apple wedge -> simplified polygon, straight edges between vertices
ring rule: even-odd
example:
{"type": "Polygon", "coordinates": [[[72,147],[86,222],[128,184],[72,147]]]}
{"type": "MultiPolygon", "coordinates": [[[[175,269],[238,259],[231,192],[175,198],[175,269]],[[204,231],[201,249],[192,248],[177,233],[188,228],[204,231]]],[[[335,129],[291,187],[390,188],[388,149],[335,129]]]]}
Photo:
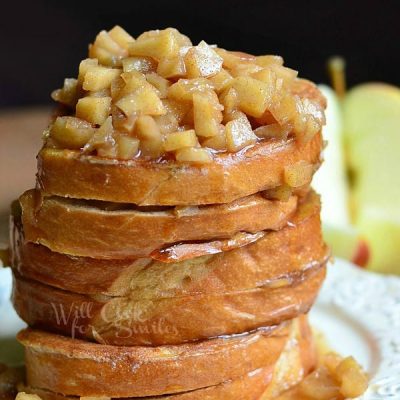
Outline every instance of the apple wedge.
{"type": "Polygon", "coordinates": [[[399,155],[400,151],[400,88],[381,83],[368,83],[356,87],[347,94],[343,103],[344,131],[347,155],[352,178],[351,203],[352,218],[356,226],[369,244],[371,253],[370,268],[377,271],[391,273],[400,273],[400,209],[399,205],[400,193],[399,155]]]}

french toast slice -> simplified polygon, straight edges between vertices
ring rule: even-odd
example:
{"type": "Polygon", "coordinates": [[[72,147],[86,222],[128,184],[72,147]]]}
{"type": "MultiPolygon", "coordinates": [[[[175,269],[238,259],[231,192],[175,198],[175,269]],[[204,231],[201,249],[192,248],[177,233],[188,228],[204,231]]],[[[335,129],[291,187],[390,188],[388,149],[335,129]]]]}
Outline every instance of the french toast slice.
{"type": "Polygon", "coordinates": [[[19,333],[18,339],[25,347],[27,383],[30,387],[35,387],[67,395],[99,397],[142,397],[178,393],[217,385],[233,379],[237,379],[254,370],[273,367],[283,351],[293,327],[291,322],[280,326],[253,333],[172,346],[144,347],[140,346],[124,347],[95,344],[28,328],[19,333]]]}
{"type": "Polygon", "coordinates": [[[189,296],[204,293],[211,293],[248,290],[270,284],[285,283],[286,276],[326,262],[328,251],[321,234],[319,213],[320,209],[319,200],[315,194],[310,193],[307,201],[301,203],[287,226],[278,231],[270,232],[256,242],[234,250],[169,264],[149,259],[125,260],[103,260],[91,258],[74,257],[50,251],[45,247],[24,241],[24,230],[19,220],[15,218],[11,235],[13,268],[23,277],[65,290],[85,294],[102,294],[110,296],[126,296],[132,291],[143,297],[164,297],[189,296]]]}
{"type": "MultiPolygon", "coordinates": [[[[193,390],[193,391],[155,397],[137,398],[130,398],[130,400],[222,400],[260,400],[262,395],[262,400],[267,400],[271,399],[281,392],[295,385],[313,369],[316,365],[316,355],[311,330],[307,322],[307,318],[304,315],[294,322],[295,326],[291,333],[287,342],[278,360],[275,365],[261,368],[247,373],[239,378],[224,382],[214,386],[193,390]]],[[[76,396],[67,396],[47,390],[25,387],[23,391],[39,395],[42,400],[79,400],[76,396]]]]}
{"type": "Polygon", "coordinates": [[[298,200],[296,196],[291,196],[287,201],[269,200],[259,193],[225,204],[197,207],[156,209],[152,208],[135,208],[128,205],[121,207],[117,204],[87,202],[57,197],[42,197],[39,191],[31,190],[24,193],[20,198],[25,240],[44,245],[56,252],[79,256],[108,259],[134,258],[148,256],[151,252],[171,243],[194,241],[203,241],[212,239],[229,238],[240,232],[256,233],[265,230],[278,230],[284,227],[296,209],[298,200]]]}
{"type": "Polygon", "coordinates": [[[166,298],[147,298],[135,297],[135,293],[122,297],[111,297],[99,295],[85,295],[64,291],[33,281],[26,280],[14,274],[12,300],[18,315],[30,326],[112,345],[121,345],[125,346],[175,344],[225,335],[237,334],[251,331],[260,327],[274,325],[294,318],[308,311],[314,302],[325,276],[326,269],[324,265],[308,269],[283,286],[273,287],[262,287],[248,290],[166,298]]]}
{"type": "MultiPolygon", "coordinates": [[[[212,162],[201,166],[178,163],[170,160],[163,162],[138,158],[130,160],[118,160],[83,154],[79,151],[49,148],[44,147],[38,154],[38,166],[37,183],[44,195],[50,196],[55,195],[65,197],[137,204],[141,206],[152,205],[162,206],[197,205],[227,203],[259,192],[285,184],[285,171],[291,168],[296,169],[299,163],[311,165],[314,172],[322,162],[320,157],[323,146],[322,134],[318,133],[308,142],[300,142],[292,138],[279,140],[275,139],[268,139],[235,153],[218,153],[212,162]]],[[[313,176],[309,176],[302,184],[309,184],[313,176]]]]}

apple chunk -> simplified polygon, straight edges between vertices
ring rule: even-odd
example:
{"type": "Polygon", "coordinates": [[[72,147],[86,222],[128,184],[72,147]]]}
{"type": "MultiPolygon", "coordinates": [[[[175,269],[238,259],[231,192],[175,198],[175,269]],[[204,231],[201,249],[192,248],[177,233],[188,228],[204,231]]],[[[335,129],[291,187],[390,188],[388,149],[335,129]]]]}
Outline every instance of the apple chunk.
{"type": "Polygon", "coordinates": [[[101,125],[107,118],[111,111],[111,97],[85,97],[78,100],[76,107],[76,116],[89,122],[93,124],[101,125]]]}
{"type": "Polygon", "coordinates": [[[260,117],[262,116],[270,101],[271,93],[269,85],[254,78],[241,76],[243,77],[237,77],[233,82],[233,88],[237,91],[239,100],[239,106],[242,111],[251,116],[256,117],[260,117]]]}
{"type": "Polygon", "coordinates": [[[216,93],[212,91],[208,91],[206,92],[197,92],[193,94],[193,115],[195,131],[198,136],[207,137],[215,136],[219,134],[221,130],[222,112],[223,107],[220,104],[216,93]]]}

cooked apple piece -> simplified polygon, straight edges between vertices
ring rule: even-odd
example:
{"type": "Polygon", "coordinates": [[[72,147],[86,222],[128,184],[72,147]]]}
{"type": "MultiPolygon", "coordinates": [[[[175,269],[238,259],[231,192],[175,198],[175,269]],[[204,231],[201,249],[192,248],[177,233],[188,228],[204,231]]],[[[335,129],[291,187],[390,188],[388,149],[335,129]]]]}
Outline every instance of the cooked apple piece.
{"type": "Polygon", "coordinates": [[[96,66],[98,66],[98,60],[96,59],[89,58],[82,60],[79,65],[78,80],[82,85],[84,78],[89,68],[96,66]]]}
{"type": "Polygon", "coordinates": [[[104,153],[112,154],[110,153],[115,150],[115,154],[116,156],[115,144],[115,140],[113,135],[114,129],[112,123],[112,117],[110,116],[105,119],[103,124],[97,129],[96,129],[94,133],[90,139],[83,148],[84,152],[91,152],[96,149],[100,156],[99,150],[103,149],[104,153]]]}
{"type": "Polygon", "coordinates": [[[54,100],[69,107],[75,107],[79,96],[78,81],[72,78],[68,78],[64,80],[64,84],[62,89],[58,89],[52,92],[51,96],[53,100],[54,100]]]}
{"type": "Polygon", "coordinates": [[[256,56],[256,58],[255,63],[260,66],[263,67],[268,67],[272,65],[283,65],[284,62],[282,57],[281,56],[271,55],[265,55],[263,56],[256,56]]]}
{"type": "Polygon", "coordinates": [[[176,151],[175,156],[177,161],[181,162],[185,162],[197,164],[203,164],[212,162],[212,156],[209,150],[204,148],[192,147],[185,147],[187,148],[182,148],[176,151]]]}
{"type": "Polygon", "coordinates": [[[160,116],[155,116],[154,119],[159,127],[160,131],[163,135],[177,131],[179,127],[179,124],[177,119],[173,113],[169,112],[167,112],[167,114],[160,116]]]}
{"type": "Polygon", "coordinates": [[[57,117],[50,129],[50,137],[54,139],[57,143],[66,148],[73,149],[78,149],[83,147],[89,140],[93,135],[95,131],[92,125],[88,122],[78,118],[70,116],[63,116],[61,117],[57,117]]]}
{"type": "Polygon", "coordinates": [[[110,67],[119,67],[122,65],[122,61],[124,57],[124,56],[120,55],[116,55],[113,53],[105,49],[98,46],[90,45],[89,46],[89,56],[90,58],[98,60],[98,62],[102,65],[110,67]]]}
{"type": "Polygon", "coordinates": [[[325,368],[321,367],[309,375],[299,384],[298,389],[300,395],[307,396],[306,399],[319,400],[330,400],[339,398],[339,394],[340,396],[338,385],[336,381],[329,373],[325,368]]]}
{"type": "Polygon", "coordinates": [[[168,90],[168,96],[172,99],[182,102],[191,102],[193,97],[193,92],[201,92],[211,90],[213,89],[212,83],[205,78],[198,78],[194,79],[181,79],[177,82],[170,86],[168,90]]]}
{"type": "Polygon", "coordinates": [[[277,123],[273,123],[273,124],[266,125],[256,128],[254,131],[257,137],[262,138],[269,138],[286,139],[288,135],[291,131],[294,128],[289,124],[281,125],[277,123]]]}
{"type": "Polygon", "coordinates": [[[190,48],[186,54],[184,59],[188,78],[207,77],[212,76],[216,74],[221,71],[223,60],[206,42],[202,41],[196,46],[190,48]]]}
{"type": "Polygon", "coordinates": [[[366,375],[358,364],[353,357],[348,357],[341,361],[337,367],[334,375],[340,383],[340,393],[346,398],[355,398],[361,396],[366,390],[368,386],[368,379],[366,375]]]}
{"type": "Polygon", "coordinates": [[[303,98],[295,97],[296,110],[297,112],[294,117],[294,132],[296,137],[303,141],[307,141],[311,139],[314,135],[320,131],[322,126],[325,124],[325,117],[323,109],[318,104],[313,102],[307,98],[303,98]]]}
{"type": "MultiPolygon", "coordinates": [[[[295,120],[297,117],[297,112],[298,114],[297,108],[296,99],[289,94],[286,93],[280,96],[278,93],[279,99],[275,99],[271,105],[269,110],[273,117],[279,124],[284,125],[292,122],[295,126],[295,120]]],[[[301,121],[299,119],[299,126],[301,125],[301,121]]]]}
{"type": "Polygon", "coordinates": [[[103,30],[97,35],[94,43],[93,46],[102,48],[108,51],[113,54],[118,55],[120,55],[126,57],[127,55],[127,51],[114,40],[109,34],[109,33],[103,30]]]}
{"type": "Polygon", "coordinates": [[[219,93],[223,92],[225,90],[230,87],[231,83],[233,82],[233,78],[231,74],[226,70],[225,69],[221,69],[217,74],[208,78],[214,87],[216,92],[219,93]]]}
{"type": "Polygon", "coordinates": [[[162,115],[166,113],[166,110],[156,92],[149,86],[141,86],[133,92],[123,97],[117,101],[116,106],[120,108],[124,112],[127,117],[132,114],[151,115],[162,115]]]}
{"type": "Polygon", "coordinates": [[[140,40],[159,36],[161,32],[167,31],[172,35],[173,35],[180,47],[185,46],[192,46],[192,43],[190,39],[185,35],[179,32],[177,29],[173,28],[168,28],[163,31],[164,30],[152,30],[144,32],[138,36],[136,40],[140,40]]]}
{"type": "Polygon", "coordinates": [[[165,136],[164,147],[165,151],[175,151],[182,148],[189,147],[194,147],[198,145],[198,140],[195,132],[192,128],[191,130],[181,131],[171,133],[165,136]]]}
{"type": "Polygon", "coordinates": [[[140,140],[140,149],[143,155],[148,156],[155,158],[161,156],[163,152],[163,139],[161,133],[160,128],[154,119],[150,116],[140,116],[137,120],[135,128],[135,132],[140,140]]]}
{"type": "Polygon", "coordinates": [[[295,70],[281,65],[274,64],[269,67],[274,73],[275,73],[277,77],[283,79],[284,83],[286,87],[290,87],[290,86],[298,76],[298,71],[295,70]]]}
{"type": "Polygon", "coordinates": [[[284,172],[284,178],[285,182],[291,187],[295,188],[300,187],[311,182],[312,177],[314,170],[313,164],[310,164],[303,160],[291,165],[286,166],[284,172]]]}
{"type": "Polygon", "coordinates": [[[128,133],[128,134],[132,133],[135,127],[136,122],[138,118],[138,115],[134,114],[131,115],[127,117],[125,115],[118,107],[114,106],[112,106],[112,122],[115,129],[116,130],[124,133],[128,133]]]}
{"type": "Polygon", "coordinates": [[[220,101],[224,108],[223,112],[224,120],[223,118],[224,123],[231,121],[233,119],[232,114],[236,112],[238,110],[239,104],[239,97],[238,93],[235,89],[231,87],[223,92],[220,96],[220,101]]]}
{"type": "Polygon", "coordinates": [[[126,84],[122,77],[120,76],[112,81],[110,87],[110,94],[114,102],[119,98],[121,97],[122,91],[125,88],[126,84]]]}
{"type": "Polygon", "coordinates": [[[220,124],[222,121],[222,113],[223,107],[219,102],[218,97],[214,91],[207,91],[203,92],[195,92],[193,95],[193,118],[196,135],[204,137],[209,137],[214,136],[220,133],[220,124]]]}
{"type": "Polygon", "coordinates": [[[192,43],[189,37],[179,32],[177,29],[173,28],[167,28],[168,31],[174,36],[177,43],[178,43],[179,47],[191,47],[192,45],[192,43]]]}
{"type": "Polygon", "coordinates": [[[134,42],[136,40],[122,28],[117,25],[111,29],[108,33],[111,38],[121,47],[127,50],[130,43],[134,42]]]}
{"type": "Polygon", "coordinates": [[[227,123],[225,127],[225,131],[227,146],[227,150],[231,152],[236,152],[240,150],[249,145],[256,143],[257,137],[253,132],[249,121],[245,115],[244,117],[237,119],[231,121],[227,123]]]}
{"type": "Polygon", "coordinates": [[[159,62],[157,68],[157,73],[161,76],[168,79],[175,78],[186,77],[186,69],[184,61],[182,57],[179,54],[178,56],[167,58],[162,58],[159,62]]]}
{"type": "Polygon", "coordinates": [[[128,160],[133,158],[138,154],[140,141],[136,138],[124,135],[118,135],[116,138],[117,152],[117,156],[119,159],[128,160]]]}
{"type": "Polygon", "coordinates": [[[43,400],[38,395],[34,394],[28,394],[24,392],[19,392],[15,398],[15,400],[43,400]]]}
{"type": "Polygon", "coordinates": [[[115,69],[102,66],[90,66],[87,70],[84,76],[83,85],[83,89],[89,91],[97,91],[111,87],[110,86],[112,81],[118,77],[123,72],[119,69],[115,69]]]}
{"type": "Polygon", "coordinates": [[[150,72],[154,72],[157,68],[157,64],[155,60],[149,57],[130,57],[122,59],[123,71],[126,72],[137,71],[142,73],[145,74],[150,72]]]}
{"type": "Polygon", "coordinates": [[[153,35],[145,36],[139,36],[135,42],[129,44],[129,54],[132,56],[146,56],[151,57],[157,60],[161,60],[163,58],[168,58],[173,57],[177,55],[180,47],[175,34],[172,29],[168,29],[159,31],[153,35]]]}
{"type": "Polygon", "coordinates": [[[241,52],[229,51],[220,48],[216,48],[215,50],[218,55],[223,58],[223,66],[229,69],[234,68],[237,64],[244,63],[254,63],[256,59],[256,57],[252,55],[245,53],[241,52]]]}
{"type": "Polygon", "coordinates": [[[192,107],[192,105],[191,104],[187,102],[183,103],[170,98],[167,98],[162,100],[162,102],[168,113],[171,113],[176,119],[179,123],[181,123],[185,116],[189,111],[192,107]]]}
{"type": "Polygon", "coordinates": [[[269,104],[271,97],[271,91],[269,85],[254,78],[250,77],[236,77],[233,82],[233,88],[238,92],[239,105],[240,109],[248,115],[255,117],[259,117],[262,115],[269,104]]]}
{"type": "Polygon", "coordinates": [[[157,74],[157,73],[152,72],[146,74],[146,80],[157,89],[159,93],[159,98],[164,99],[167,97],[168,89],[171,85],[170,81],[157,74]]]}
{"type": "Polygon", "coordinates": [[[221,124],[222,132],[212,137],[207,138],[201,143],[203,147],[207,147],[220,151],[224,151],[227,149],[227,145],[226,136],[222,125],[221,124]]]}
{"type": "Polygon", "coordinates": [[[94,43],[89,46],[89,55],[92,59],[94,57],[99,60],[101,64],[109,66],[120,66],[122,58],[127,57],[127,50],[119,45],[106,31],[101,31],[97,36],[94,43]]]}
{"type": "Polygon", "coordinates": [[[78,100],[76,107],[76,117],[80,118],[90,122],[90,123],[99,125],[103,124],[106,119],[109,115],[111,111],[111,97],[85,97],[78,100]]]}
{"type": "Polygon", "coordinates": [[[234,77],[245,76],[249,76],[258,72],[262,70],[263,69],[262,67],[252,63],[243,63],[235,65],[232,69],[231,67],[230,71],[231,75],[234,77]]]}
{"type": "Polygon", "coordinates": [[[285,202],[288,201],[291,196],[293,191],[292,187],[286,184],[284,184],[277,187],[267,190],[263,192],[264,197],[268,199],[283,201],[285,202]]]}
{"type": "Polygon", "coordinates": [[[133,71],[127,72],[123,72],[121,75],[122,83],[119,79],[114,81],[113,80],[113,84],[115,81],[115,87],[112,88],[112,92],[119,93],[116,95],[116,99],[119,99],[135,91],[140,88],[147,87],[152,90],[153,88],[146,80],[145,75],[137,71],[133,71]]]}

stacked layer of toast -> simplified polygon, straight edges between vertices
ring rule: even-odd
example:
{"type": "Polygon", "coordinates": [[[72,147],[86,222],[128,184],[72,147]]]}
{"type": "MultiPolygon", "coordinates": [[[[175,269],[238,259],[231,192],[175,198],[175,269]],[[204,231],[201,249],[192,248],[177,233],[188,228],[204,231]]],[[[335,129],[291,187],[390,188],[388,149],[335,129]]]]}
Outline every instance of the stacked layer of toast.
{"type": "MultiPolygon", "coordinates": [[[[171,159],[156,160],[137,157],[130,160],[112,159],[75,150],[45,147],[39,152],[38,186],[19,197],[20,211],[13,212],[11,235],[14,282],[13,303],[19,315],[30,326],[17,336],[26,349],[26,391],[38,394],[45,400],[83,397],[193,399],[270,399],[300,381],[315,365],[315,350],[307,317],[324,279],[328,253],[321,234],[319,197],[310,189],[311,177],[299,187],[288,187],[285,172],[305,162],[316,170],[320,163],[323,144],[320,132],[302,142],[291,136],[263,139],[235,153],[217,152],[206,165],[187,164],[171,159]]],[[[324,103],[315,85],[299,79],[296,85],[297,94],[324,103]]]]}

